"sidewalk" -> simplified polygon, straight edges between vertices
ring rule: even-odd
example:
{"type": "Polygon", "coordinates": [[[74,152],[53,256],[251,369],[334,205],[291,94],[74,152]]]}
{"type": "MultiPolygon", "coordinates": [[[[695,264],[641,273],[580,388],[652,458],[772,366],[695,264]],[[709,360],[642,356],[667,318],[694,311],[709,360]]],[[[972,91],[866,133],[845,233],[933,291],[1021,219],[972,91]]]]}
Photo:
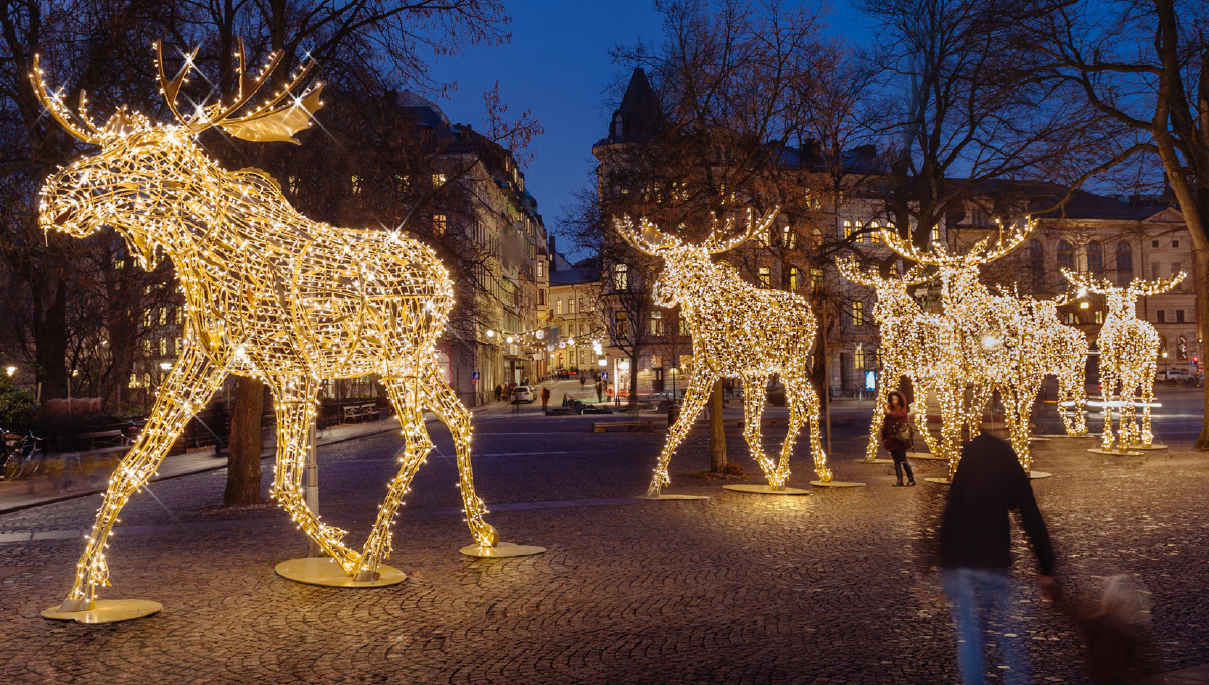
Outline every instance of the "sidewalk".
{"type": "MultiPolygon", "coordinates": [[[[99,474],[74,474],[76,483],[68,489],[59,490],[53,481],[40,479],[0,482],[0,514],[65,500],[88,496],[104,492],[109,476],[109,471],[99,474]]],[[[226,454],[216,457],[212,448],[166,457],[151,482],[156,482],[202,472],[225,468],[227,464],[226,454]]],[[[319,447],[348,441],[371,435],[400,430],[397,417],[392,416],[379,421],[334,426],[320,432],[316,439],[319,447]]],[[[265,438],[262,459],[275,457],[276,441],[275,430],[269,429],[265,438]]],[[[435,421],[435,417],[428,415],[425,422],[435,421]]]]}

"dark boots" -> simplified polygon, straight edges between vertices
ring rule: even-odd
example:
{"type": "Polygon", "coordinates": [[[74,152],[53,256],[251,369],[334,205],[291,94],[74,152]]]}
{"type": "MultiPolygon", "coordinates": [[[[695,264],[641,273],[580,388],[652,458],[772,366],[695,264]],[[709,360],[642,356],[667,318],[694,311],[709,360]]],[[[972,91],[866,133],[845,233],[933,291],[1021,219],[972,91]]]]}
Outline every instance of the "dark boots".
{"type": "Polygon", "coordinates": [[[904,485],[909,486],[914,486],[916,484],[910,464],[905,461],[900,462],[896,461],[894,464],[897,480],[894,486],[904,486],[903,477],[905,471],[908,482],[904,485]]]}

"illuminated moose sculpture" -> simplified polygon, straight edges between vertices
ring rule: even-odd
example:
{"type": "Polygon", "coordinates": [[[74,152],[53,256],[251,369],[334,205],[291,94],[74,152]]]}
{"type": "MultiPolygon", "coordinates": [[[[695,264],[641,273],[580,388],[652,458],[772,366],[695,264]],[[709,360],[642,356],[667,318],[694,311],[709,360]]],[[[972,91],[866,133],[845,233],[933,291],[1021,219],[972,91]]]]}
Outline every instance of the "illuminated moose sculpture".
{"type": "Polygon", "coordinates": [[[1097,339],[1099,349],[1101,382],[1104,408],[1104,432],[1102,438],[1102,450],[1112,450],[1115,442],[1121,452],[1132,446],[1150,447],[1153,442],[1150,411],[1153,400],[1153,386],[1161,338],[1152,324],[1136,317],[1135,301],[1140,296],[1161,294],[1178,285],[1186,276],[1183,272],[1153,281],[1135,279],[1125,288],[1114,286],[1092,276],[1063,269],[1062,274],[1073,285],[1105,296],[1107,315],[1097,339]],[[1114,437],[1112,425],[1114,408],[1118,409],[1118,435],[1114,437]],[[1143,409],[1140,431],[1137,424],[1135,406],[1140,402],[1143,409]]]}
{"type": "Polygon", "coordinates": [[[670,458],[705,405],[716,379],[737,376],[744,382],[745,436],[753,455],[766,476],[770,492],[784,491],[790,473],[789,461],[798,432],[809,419],[811,448],[816,472],[821,482],[831,482],[832,478],[820,440],[820,402],[807,376],[807,361],[816,331],[816,321],[806,300],[789,292],[757,288],[742,281],[732,266],[713,262],[710,256],[730,250],[769,228],[776,216],[775,210],[758,222],[749,209],[747,231],[725,240],[734,222],[728,219],[720,229],[716,220],[711,235],[701,247],[659,232],[653,223],[643,219],[640,232],[633,231],[630,219],[614,221],[620,235],[642,253],[664,259],[665,267],[653,290],[656,306],[680,306],[693,340],[694,367],[686,389],[681,416],[671,427],[647,494],[659,498],[661,488],[671,482],[668,473],[670,458]],[[767,382],[774,373],[784,380],[790,413],[789,429],[777,464],[767,457],[763,449],[760,430],[767,382]]]}
{"type": "Polygon", "coordinates": [[[82,238],[105,226],[115,228],[144,268],[151,268],[160,253],[172,260],[185,301],[184,349],[160,389],[145,428],[113,474],[66,600],[47,616],[91,621],[116,619],[97,617],[96,587],[109,584],[105,550],[110,530],[130,496],[146,484],[191,416],[203,408],[228,373],[262,378],[274,392],[277,418],[277,463],[271,492],[299,526],[355,583],[374,584],[391,548],[391,524],[415,472],[433,446],[423,424],[423,410],[430,410],[449,426],[456,446],[462,499],[469,528],[484,556],[498,543],[496,531],[484,521],[485,505],[474,493],[470,458],[471,416],[439,375],[433,349],[454,304],[452,279],[432,249],[395,231],[340,228],[306,219],[290,206],[271,177],[256,169],[227,172],[206,156],[194,137],[213,125],[236,137],[256,141],[291,140],[320,105],[318,85],[299,97],[289,95],[311,67],[307,65],[266,102],[237,117],[281,58],[277,53],[254,79],[244,73],[242,42],[238,53],[239,89],[233,102],[213,104],[185,117],[177,108],[177,94],[193,66],[191,55],[175,78],[165,77],[162,52],[156,47],[162,93],[179,123],[159,126],[140,114],[119,110],[102,129],[91,123],[83,105],[73,114],[56,95],[48,95],[35,57],[32,80],[46,110],[72,135],[101,149],[54,174],[41,191],[40,224],[82,238]],[[324,524],[303,500],[303,470],[321,380],[379,373],[400,419],[406,444],[399,473],[390,483],[363,551],[358,553],[340,542],[346,532],[324,524]]]}
{"type": "Polygon", "coordinates": [[[1083,332],[1072,326],[1061,323],[1056,308],[1069,302],[1070,298],[1036,300],[1022,296],[1022,300],[1030,309],[1030,319],[1044,367],[1043,373],[1055,376],[1058,380],[1058,392],[1057,409],[1068,435],[1074,437],[1085,436],[1087,432],[1086,417],[1086,365],[1089,349],[1087,338],[1083,332]]]}

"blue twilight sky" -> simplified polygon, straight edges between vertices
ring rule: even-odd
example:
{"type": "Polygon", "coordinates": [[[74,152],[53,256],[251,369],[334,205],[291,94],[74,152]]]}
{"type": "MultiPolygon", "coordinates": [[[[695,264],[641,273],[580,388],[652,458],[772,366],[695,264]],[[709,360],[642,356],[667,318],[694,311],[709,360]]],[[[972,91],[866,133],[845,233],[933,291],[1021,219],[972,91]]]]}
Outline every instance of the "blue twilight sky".
{"type": "MultiPolygon", "coordinates": [[[[588,181],[595,165],[590,147],[606,134],[608,118],[617,102],[605,102],[605,90],[621,67],[613,63],[608,53],[613,46],[660,39],[661,23],[650,0],[611,0],[607,2],[588,2],[581,0],[514,0],[507,5],[511,19],[512,43],[498,47],[474,47],[458,58],[443,58],[432,71],[436,80],[457,82],[458,90],[449,98],[436,101],[451,120],[479,127],[483,124],[483,93],[499,81],[501,100],[509,106],[509,118],[529,109],[541,122],[546,132],[533,143],[535,156],[526,171],[526,187],[535,197],[548,229],[555,234],[562,208],[571,202],[573,191],[588,181]]],[[[868,33],[845,0],[837,0],[832,12],[825,16],[826,32],[850,41],[861,41],[868,33]]],[[[570,247],[565,241],[557,247],[564,252],[570,247]]]]}

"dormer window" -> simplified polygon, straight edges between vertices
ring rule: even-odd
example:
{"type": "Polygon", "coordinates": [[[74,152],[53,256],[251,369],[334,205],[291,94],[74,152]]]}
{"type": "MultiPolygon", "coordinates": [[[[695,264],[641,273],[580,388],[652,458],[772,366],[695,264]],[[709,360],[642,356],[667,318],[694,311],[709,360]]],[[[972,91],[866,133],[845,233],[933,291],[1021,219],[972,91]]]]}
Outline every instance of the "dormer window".
{"type": "Polygon", "coordinates": [[[614,115],[613,124],[613,137],[621,137],[624,133],[624,123],[622,114],[618,113],[614,115]]]}

